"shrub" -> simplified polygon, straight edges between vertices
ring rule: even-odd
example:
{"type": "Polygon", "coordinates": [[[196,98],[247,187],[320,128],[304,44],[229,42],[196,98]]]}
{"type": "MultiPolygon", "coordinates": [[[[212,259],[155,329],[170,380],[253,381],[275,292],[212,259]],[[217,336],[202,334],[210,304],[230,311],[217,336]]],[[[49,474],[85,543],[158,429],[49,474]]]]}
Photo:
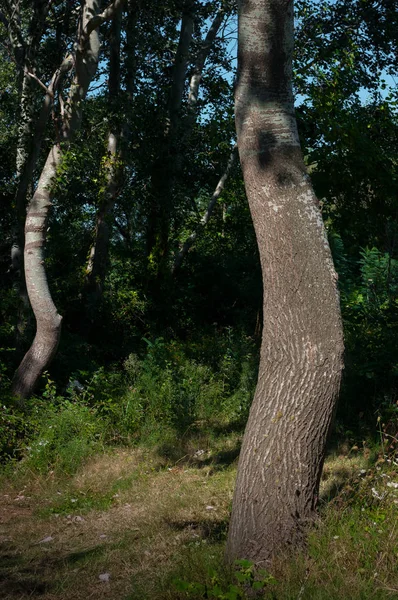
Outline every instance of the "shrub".
{"type": "Polygon", "coordinates": [[[84,460],[100,448],[104,437],[104,427],[96,409],[88,407],[83,403],[78,403],[67,400],[61,399],[60,403],[47,409],[42,416],[42,421],[38,433],[33,439],[27,449],[27,453],[24,465],[33,470],[40,472],[46,472],[49,468],[69,474],[74,473],[84,460]]]}

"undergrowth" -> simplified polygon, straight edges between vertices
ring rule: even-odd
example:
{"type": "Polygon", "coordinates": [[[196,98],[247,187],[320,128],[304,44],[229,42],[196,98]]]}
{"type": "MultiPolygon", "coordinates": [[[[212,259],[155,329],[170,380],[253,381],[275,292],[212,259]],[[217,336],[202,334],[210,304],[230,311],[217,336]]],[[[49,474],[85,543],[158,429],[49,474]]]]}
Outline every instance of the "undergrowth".
{"type": "Polygon", "coordinates": [[[193,343],[182,345],[176,342],[167,342],[162,338],[144,340],[145,349],[140,355],[132,354],[127,357],[122,368],[109,369],[99,368],[92,372],[81,371],[73,373],[66,388],[60,392],[48,373],[44,374],[41,395],[26,402],[22,407],[15,404],[11,396],[3,393],[3,406],[0,412],[0,451],[5,461],[23,459],[22,464],[27,469],[43,473],[49,469],[71,474],[90,456],[104,447],[117,445],[128,446],[139,444],[179,447],[182,441],[199,435],[218,436],[224,430],[243,429],[255,388],[257,363],[256,352],[251,339],[241,336],[234,339],[232,333],[214,343],[210,354],[208,341],[202,344],[193,343]]]}

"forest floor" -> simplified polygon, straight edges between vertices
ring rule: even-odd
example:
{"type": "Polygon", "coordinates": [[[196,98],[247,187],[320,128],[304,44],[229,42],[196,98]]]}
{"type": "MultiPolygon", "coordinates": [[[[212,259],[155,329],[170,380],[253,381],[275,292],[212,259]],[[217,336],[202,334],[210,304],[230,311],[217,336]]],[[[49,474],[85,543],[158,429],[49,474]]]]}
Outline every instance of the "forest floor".
{"type": "MultiPolygon", "coordinates": [[[[0,494],[0,597],[5,600],[36,598],[47,600],[109,599],[114,600],[174,599],[207,597],[222,598],[243,598],[246,591],[231,584],[233,576],[221,564],[235,476],[239,441],[238,436],[229,436],[212,445],[199,440],[178,459],[170,461],[161,450],[117,449],[94,457],[74,476],[64,477],[51,473],[46,477],[25,473],[3,478],[0,494]],[[192,587],[179,592],[175,579],[208,584],[207,596],[192,587]]],[[[393,462],[370,464],[369,453],[342,447],[330,454],[325,465],[321,494],[321,519],[310,535],[308,550],[293,559],[281,559],[273,568],[275,579],[269,579],[262,597],[281,599],[377,599],[398,597],[398,489],[394,486],[398,479],[398,470],[393,462]]]]}

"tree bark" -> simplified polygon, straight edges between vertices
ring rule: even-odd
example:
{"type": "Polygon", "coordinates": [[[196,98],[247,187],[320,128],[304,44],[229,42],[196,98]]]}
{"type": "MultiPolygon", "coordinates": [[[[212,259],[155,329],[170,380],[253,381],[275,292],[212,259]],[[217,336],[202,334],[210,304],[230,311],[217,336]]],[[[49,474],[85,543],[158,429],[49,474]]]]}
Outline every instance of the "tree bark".
{"type": "MultiPolygon", "coordinates": [[[[25,248],[24,252],[26,284],[31,305],[36,319],[37,331],[32,345],[24,357],[13,378],[12,389],[15,396],[24,399],[32,393],[39,378],[55,354],[60,337],[62,319],[54,305],[48,285],[44,259],[44,250],[48,218],[52,195],[52,183],[62,159],[62,152],[59,144],[55,144],[51,149],[40,177],[36,190],[28,207],[25,228],[25,248]]],[[[86,0],[82,5],[82,16],[79,28],[75,61],[75,76],[71,85],[68,101],[65,106],[62,136],[64,145],[69,143],[80,125],[82,113],[82,102],[85,97],[90,83],[96,72],[99,53],[99,39],[97,31],[91,27],[93,16],[98,10],[98,0],[86,0]]]]}
{"type": "Polygon", "coordinates": [[[292,90],[293,0],[241,0],[239,4],[239,30],[238,71],[235,104],[238,145],[247,195],[256,232],[262,268],[264,292],[263,310],[264,315],[259,378],[244,437],[240,458],[226,553],[227,559],[248,558],[258,564],[265,564],[281,550],[298,546],[304,541],[306,528],[314,518],[327,438],[339,390],[342,369],[343,338],[336,276],[319,208],[302,159],[296,125],[292,90]]]}

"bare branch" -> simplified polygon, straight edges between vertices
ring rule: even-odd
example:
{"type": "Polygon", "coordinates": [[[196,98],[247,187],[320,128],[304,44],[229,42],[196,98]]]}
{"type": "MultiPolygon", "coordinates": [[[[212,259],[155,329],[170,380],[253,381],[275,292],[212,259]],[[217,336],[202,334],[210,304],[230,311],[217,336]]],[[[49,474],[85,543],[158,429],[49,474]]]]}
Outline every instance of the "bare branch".
{"type": "Polygon", "coordinates": [[[34,74],[28,71],[28,70],[25,66],[24,70],[24,74],[30,78],[34,80],[47,92],[48,90],[47,86],[34,74]]]}

